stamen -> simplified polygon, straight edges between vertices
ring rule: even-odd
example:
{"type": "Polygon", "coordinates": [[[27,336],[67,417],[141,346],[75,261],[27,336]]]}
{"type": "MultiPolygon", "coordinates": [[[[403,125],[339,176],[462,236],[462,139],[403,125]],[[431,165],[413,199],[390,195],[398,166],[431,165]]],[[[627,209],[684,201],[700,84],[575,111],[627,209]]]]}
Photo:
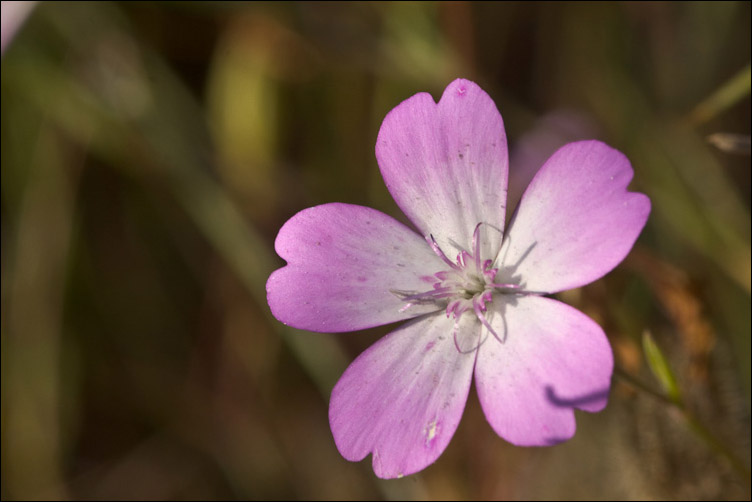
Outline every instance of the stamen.
{"type": "Polygon", "coordinates": [[[448,304],[446,311],[447,319],[453,314],[455,318],[459,318],[469,307],[462,307],[462,303],[467,303],[467,300],[462,299],[458,299],[453,301],[448,304]]]}
{"type": "Polygon", "coordinates": [[[480,228],[483,223],[481,222],[476,225],[473,233],[472,248],[473,246],[476,267],[476,271],[479,276],[482,274],[481,266],[480,247],[480,241],[479,236],[480,228]]]}
{"type": "Polygon", "coordinates": [[[498,283],[489,283],[487,286],[495,288],[510,289],[519,289],[522,287],[521,286],[517,284],[505,283],[500,284],[498,283]]]}
{"type": "Polygon", "coordinates": [[[420,300],[427,299],[442,298],[452,296],[455,288],[449,287],[444,287],[442,288],[436,288],[432,290],[420,293],[412,294],[401,297],[405,301],[420,300]]]}
{"type": "MultiPolygon", "coordinates": [[[[439,308],[444,307],[447,318],[454,318],[453,338],[457,351],[464,354],[477,350],[491,335],[502,344],[505,339],[492,326],[486,313],[494,310],[486,306],[493,303],[495,294],[517,294],[523,291],[523,287],[518,284],[495,282],[499,269],[494,267],[494,260],[490,259],[483,260],[481,254],[483,250],[484,238],[488,233],[481,233],[481,226],[486,225],[503,235],[500,229],[481,221],[474,227],[471,246],[469,251],[450,241],[459,251],[453,263],[443,251],[431,233],[425,238],[432,250],[447,266],[444,270],[438,271],[431,276],[421,276],[422,280],[432,283],[432,288],[423,292],[389,290],[406,303],[399,311],[404,312],[413,307],[420,305],[434,305],[439,308]],[[471,309],[481,324],[472,348],[464,351],[460,345],[459,337],[463,336],[459,328],[462,315],[471,309]]],[[[488,235],[490,240],[487,244],[496,243],[495,236],[488,235]]]]}
{"type": "Polygon", "coordinates": [[[486,339],[479,341],[477,345],[467,350],[462,350],[459,344],[457,337],[458,331],[459,319],[455,323],[453,330],[453,338],[457,351],[461,354],[467,354],[472,352],[478,349],[482,344],[486,339]]]}
{"type": "Polygon", "coordinates": [[[486,310],[485,303],[491,302],[493,299],[493,294],[492,290],[486,290],[481,296],[482,305],[482,309],[485,313],[486,310]]]}
{"type": "Polygon", "coordinates": [[[490,324],[483,313],[483,310],[485,310],[485,306],[481,307],[480,302],[478,302],[477,297],[473,299],[473,305],[475,313],[478,318],[481,322],[488,330],[500,343],[504,343],[502,340],[490,324]]]}
{"type": "Polygon", "coordinates": [[[463,251],[457,255],[457,261],[461,268],[464,269],[467,265],[467,260],[468,258],[472,259],[473,257],[467,251],[463,251]]]}
{"type": "Polygon", "coordinates": [[[461,270],[461,268],[448,259],[439,246],[432,234],[430,234],[426,239],[429,244],[434,252],[438,256],[453,269],[457,270],[461,270]]]}

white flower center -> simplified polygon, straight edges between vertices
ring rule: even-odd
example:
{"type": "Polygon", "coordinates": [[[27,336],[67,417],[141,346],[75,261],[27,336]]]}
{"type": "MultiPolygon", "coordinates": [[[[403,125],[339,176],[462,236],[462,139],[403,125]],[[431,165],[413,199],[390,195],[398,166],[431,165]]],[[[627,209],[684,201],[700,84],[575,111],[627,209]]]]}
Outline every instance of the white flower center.
{"type": "MultiPolygon", "coordinates": [[[[405,311],[415,305],[430,304],[445,306],[447,318],[452,316],[456,319],[454,337],[457,345],[457,326],[460,316],[467,311],[472,311],[481,323],[493,336],[501,341],[498,335],[488,321],[485,314],[487,310],[486,304],[492,301],[494,292],[515,292],[520,286],[513,284],[500,284],[495,282],[498,269],[492,268],[493,260],[489,259],[483,260],[481,256],[481,243],[480,230],[483,223],[477,223],[473,234],[472,253],[462,249],[456,259],[456,263],[451,261],[440,248],[433,237],[429,236],[427,240],[435,253],[448,265],[449,269],[441,271],[425,279],[434,280],[433,289],[423,292],[391,291],[407,303],[400,311],[405,311]]],[[[457,346],[458,350],[464,352],[457,346]]]]}

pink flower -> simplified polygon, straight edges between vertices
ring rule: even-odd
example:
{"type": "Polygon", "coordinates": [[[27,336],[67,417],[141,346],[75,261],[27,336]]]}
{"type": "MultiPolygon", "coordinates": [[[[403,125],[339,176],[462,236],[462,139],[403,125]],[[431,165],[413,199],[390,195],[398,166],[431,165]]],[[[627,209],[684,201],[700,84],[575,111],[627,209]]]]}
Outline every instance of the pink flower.
{"type": "Polygon", "coordinates": [[[573,437],[576,428],[573,408],[594,412],[606,406],[613,366],[612,352],[602,329],[583,313],[545,295],[588,284],[609,272],[626,256],[646,223],[651,203],[645,195],[626,191],[633,172],[626,156],[596,140],[566,144],[545,163],[529,185],[508,228],[504,230],[508,170],[506,137],[502,119],[491,98],[473,82],[458,78],[447,87],[438,105],[427,92],[408,98],[385,117],[377,139],[376,155],[387,188],[419,233],[374,209],[337,202],[302,210],[283,225],[275,242],[276,252],[289,263],[272,274],[267,282],[268,301],[275,318],[297,328],[323,332],[345,332],[411,319],[367,349],[347,369],[332,391],[329,416],[335,443],[346,460],[359,461],[372,452],[374,472],[382,479],[412,474],[433,463],[446,448],[460,421],[473,376],[484,413],[496,433],[513,444],[524,446],[550,446],[573,437]]]}

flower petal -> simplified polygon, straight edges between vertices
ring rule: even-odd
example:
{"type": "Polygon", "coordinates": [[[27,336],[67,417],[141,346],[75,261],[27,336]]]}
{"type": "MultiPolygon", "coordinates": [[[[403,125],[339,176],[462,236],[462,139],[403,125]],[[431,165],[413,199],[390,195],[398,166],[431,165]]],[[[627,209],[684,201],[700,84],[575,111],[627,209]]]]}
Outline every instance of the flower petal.
{"type": "MultiPolygon", "coordinates": [[[[387,335],[364,352],[350,365],[334,388],[330,402],[330,422],[335,442],[341,454],[348,460],[359,461],[372,452],[374,473],[383,478],[392,478],[414,473],[433,463],[446,448],[458,425],[468,396],[476,352],[460,353],[455,346],[453,334],[455,320],[440,314],[433,314],[410,322],[387,335]]],[[[480,327],[475,316],[461,316],[458,330],[464,334],[479,333],[480,327]]]]}
{"type": "Polygon", "coordinates": [[[394,219],[374,209],[347,204],[331,203],[306,209],[293,216],[281,229],[275,242],[275,250],[289,264],[271,274],[266,286],[269,306],[276,318],[293,327],[322,332],[342,332],[382,325],[438,310],[435,305],[416,305],[405,310],[406,304],[394,291],[419,292],[430,290],[435,279],[429,276],[446,267],[423,238],[394,219]]]}
{"type": "Polygon", "coordinates": [[[515,209],[522,195],[537,172],[550,156],[565,144],[579,140],[597,138],[598,130],[595,124],[588,115],[578,111],[567,109],[557,109],[537,119],[534,126],[517,139],[510,153],[510,164],[512,168],[509,175],[507,206],[511,212],[515,209]]]}
{"type": "MultiPolygon", "coordinates": [[[[458,79],[448,85],[438,105],[428,93],[419,93],[401,103],[384,118],[377,140],[376,155],[384,180],[393,197],[402,210],[425,236],[432,234],[443,251],[453,260],[457,246],[470,251],[473,231],[478,223],[483,222],[498,228],[498,235],[503,230],[508,170],[507,142],[502,119],[493,101],[479,86],[467,80],[458,79]]],[[[491,238],[484,250],[484,258],[493,258],[500,245],[491,238]]]]}
{"type": "Polygon", "coordinates": [[[650,211],[650,201],[644,194],[629,192],[625,189],[634,174],[630,164],[623,154],[598,141],[581,141],[566,145],[558,150],[537,173],[522,197],[517,212],[511,222],[495,265],[501,269],[496,282],[510,283],[519,282],[525,290],[552,293],[588,284],[609,272],[627,255],[645,224],[650,211]]]}
{"type": "Polygon", "coordinates": [[[492,310],[496,312],[490,321],[503,343],[492,337],[487,338],[480,348],[475,372],[475,379],[480,401],[487,419],[497,434],[513,444],[524,446],[540,446],[554,444],[572,438],[576,428],[573,407],[593,412],[601,410],[607,402],[613,365],[613,356],[606,337],[599,325],[576,309],[552,299],[535,296],[509,297],[495,300],[492,310]]]}

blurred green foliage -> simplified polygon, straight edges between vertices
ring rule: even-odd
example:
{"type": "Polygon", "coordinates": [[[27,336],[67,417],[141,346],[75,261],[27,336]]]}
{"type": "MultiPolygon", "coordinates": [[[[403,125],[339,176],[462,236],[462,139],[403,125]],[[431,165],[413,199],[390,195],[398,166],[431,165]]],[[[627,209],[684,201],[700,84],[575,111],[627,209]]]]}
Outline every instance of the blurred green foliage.
{"type": "Polygon", "coordinates": [[[750,2],[630,3],[447,2],[89,3],[39,3],[2,56],[2,498],[170,499],[269,498],[403,499],[618,498],[749,499],[750,422],[750,157],[716,149],[706,138],[717,133],[750,133],[750,2]],[[617,379],[606,412],[578,415],[578,435],[565,445],[543,449],[515,448],[493,434],[473,396],[452,444],[436,464],[417,475],[391,482],[375,479],[368,460],[355,465],[340,458],[328,429],[328,392],[351,359],[390,328],[340,335],[312,334],[289,329],[272,318],[265,301],[265,278],[282,263],[272,249],[277,229],[297,210],[333,200],[368,205],[402,218],[381,180],[372,149],[383,116],[403,99],[423,90],[435,95],[459,75],[476,81],[493,96],[504,118],[512,149],[550,111],[573,109],[597,126],[597,136],[629,155],[636,172],[632,187],[651,196],[653,211],[645,231],[625,263],[601,281],[560,296],[598,321],[609,335],[620,371],[636,382],[654,383],[641,349],[641,333],[649,329],[687,407],[725,449],[715,448],[665,402],[617,379]]]}

